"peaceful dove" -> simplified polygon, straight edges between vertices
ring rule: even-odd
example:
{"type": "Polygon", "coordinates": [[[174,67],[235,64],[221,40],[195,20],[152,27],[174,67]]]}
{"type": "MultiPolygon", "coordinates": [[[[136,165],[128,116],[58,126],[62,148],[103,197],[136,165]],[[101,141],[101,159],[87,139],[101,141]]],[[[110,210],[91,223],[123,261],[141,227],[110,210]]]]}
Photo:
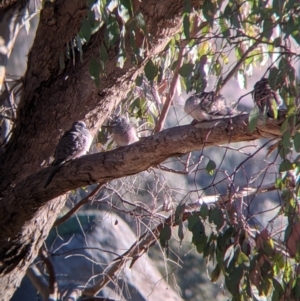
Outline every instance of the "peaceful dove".
{"type": "Polygon", "coordinates": [[[254,86],[254,90],[252,93],[252,95],[254,102],[262,113],[264,112],[271,118],[275,118],[277,117],[277,113],[278,107],[281,103],[276,92],[272,90],[270,86],[269,87],[268,79],[266,78],[262,78],[261,80],[257,82],[254,86]]]}
{"type": "Polygon", "coordinates": [[[205,92],[197,93],[189,97],[185,102],[184,111],[191,116],[196,120],[200,122],[205,120],[209,120],[218,118],[221,116],[232,115],[233,109],[226,105],[226,99],[221,95],[217,95],[212,91],[210,92],[205,92]]]}
{"type": "Polygon", "coordinates": [[[112,134],[113,132],[113,139],[119,147],[120,146],[126,146],[135,142],[139,140],[138,136],[137,135],[136,128],[129,122],[125,116],[117,116],[119,117],[114,117],[113,124],[113,129],[112,134]]]}
{"type": "Polygon", "coordinates": [[[55,150],[54,159],[52,163],[53,169],[48,178],[45,184],[44,189],[48,186],[52,180],[54,176],[65,162],[66,162],[84,155],[88,152],[92,142],[92,137],[84,121],[77,121],[73,123],[73,124],[70,130],[66,131],[62,137],[61,137],[59,142],[55,150]]]}

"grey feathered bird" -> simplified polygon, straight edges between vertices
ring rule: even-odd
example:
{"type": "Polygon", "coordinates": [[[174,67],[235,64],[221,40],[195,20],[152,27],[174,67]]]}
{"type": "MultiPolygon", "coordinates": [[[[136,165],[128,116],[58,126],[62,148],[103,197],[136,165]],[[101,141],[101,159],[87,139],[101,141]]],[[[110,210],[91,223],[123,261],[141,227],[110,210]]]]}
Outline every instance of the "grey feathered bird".
{"type": "Polygon", "coordinates": [[[269,117],[272,118],[277,118],[278,107],[281,103],[276,92],[272,90],[268,82],[268,78],[262,78],[261,80],[257,82],[254,86],[254,90],[252,93],[252,95],[254,102],[262,113],[266,112],[269,117]]]}
{"type": "Polygon", "coordinates": [[[220,116],[233,115],[234,109],[226,105],[226,99],[221,95],[217,95],[212,91],[210,92],[205,92],[197,93],[189,97],[186,101],[184,107],[184,111],[191,116],[196,120],[200,122],[205,120],[209,120],[219,118],[220,116]]]}
{"type": "Polygon", "coordinates": [[[48,178],[45,184],[44,188],[46,188],[50,183],[55,175],[64,163],[73,159],[77,158],[86,154],[90,147],[92,142],[92,137],[84,121],[77,121],[73,123],[73,124],[70,130],[66,131],[62,137],[61,137],[59,142],[55,150],[54,159],[52,163],[53,169],[48,178]]]}
{"type": "Polygon", "coordinates": [[[126,146],[135,142],[139,140],[138,136],[137,135],[136,128],[129,122],[125,116],[115,116],[113,120],[113,132],[112,130],[113,135],[113,139],[119,147],[120,146],[126,146]]]}

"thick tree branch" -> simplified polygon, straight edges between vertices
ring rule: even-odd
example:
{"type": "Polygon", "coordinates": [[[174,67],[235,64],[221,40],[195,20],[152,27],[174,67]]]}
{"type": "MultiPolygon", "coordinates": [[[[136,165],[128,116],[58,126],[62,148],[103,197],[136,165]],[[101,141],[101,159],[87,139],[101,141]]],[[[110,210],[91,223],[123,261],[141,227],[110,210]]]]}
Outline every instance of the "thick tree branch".
{"type": "Polygon", "coordinates": [[[202,123],[195,126],[189,125],[170,128],[131,145],[127,147],[121,147],[108,152],[92,154],[67,163],[62,167],[46,190],[43,187],[52,167],[46,168],[28,177],[9,190],[8,194],[0,204],[0,226],[4,231],[0,233],[0,240],[4,239],[9,234],[10,239],[0,247],[5,250],[11,243],[17,235],[17,229],[33,217],[37,210],[48,201],[72,189],[96,183],[100,185],[117,178],[132,175],[157,165],[170,157],[181,155],[210,146],[243,141],[249,141],[264,137],[273,138],[281,138],[280,121],[269,119],[265,125],[261,125],[251,134],[248,128],[248,115],[244,114],[237,117],[202,123]],[[21,213],[19,207],[23,208],[21,213]],[[208,126],[213,128],[203,128],[208,126]]]}

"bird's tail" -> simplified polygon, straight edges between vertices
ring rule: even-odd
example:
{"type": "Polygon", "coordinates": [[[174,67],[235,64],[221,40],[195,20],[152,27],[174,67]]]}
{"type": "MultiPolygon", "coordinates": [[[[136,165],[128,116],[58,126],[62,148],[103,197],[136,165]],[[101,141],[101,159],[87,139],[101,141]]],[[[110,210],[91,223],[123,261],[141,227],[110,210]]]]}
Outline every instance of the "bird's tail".
{"type": "Polygon", "coordinates": [[[52,165],[52,170],[44,186],[44,189],[46,189],[49,184],[50,184],[52,180],[55,175],[59,170],[64,163],[64,162],[61,163],[57,165],[53,166],[52,165]]]}

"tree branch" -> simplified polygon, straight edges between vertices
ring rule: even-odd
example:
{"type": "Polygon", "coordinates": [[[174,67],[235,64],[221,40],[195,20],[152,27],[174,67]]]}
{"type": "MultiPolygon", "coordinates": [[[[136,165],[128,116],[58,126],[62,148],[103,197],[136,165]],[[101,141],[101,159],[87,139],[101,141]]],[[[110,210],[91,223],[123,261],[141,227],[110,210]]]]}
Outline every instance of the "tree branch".
{"type": "Polygon", "coordinates": [[[48,177],[51,167],[42,170],[29,176],[11,189],[0,204],[0,226],[3,230],[0,234],[0,239],[7,241],[1,247],[9,246],[17,233],[17,229],[23,225],[25,221],[31,219],[38,209],[48,201],[72,189],[96,183],[102,185],[114,179],[131,175],[146,170],[152,166],[156,166],[170,157],[183,155],[189,152],[201,149],[206,147],[228,143],[230,138],[230,143],[244,141],[251,141],[260,138],[281,138],[280,125],[283,120],[268,119],[265,125],[260,124],[252,134],[248,130],[248,114],[234,117],[196,124],[195,126],[188,125],[171,128],[146,138],[142,141],[138,142],[126,147],[121,147],[111,151],[85,156],[67,163],[62,167],[47,189],[43,188],[45,182],[48,177]],[[3,239],[9,234],[10,240],[3,239]],[[13,220],[11,216],[18,216],[13,220]]]}
{"type": "Polygon", "coordinates": [[[55,272],[54,267],[51,261],[47,256],[47,254],[44,248],[42,247],[39,252],[39,255],[41,259],[45,265],[47,269],[49,276],[49,301],[52,300],[58,300],[58,287],[56,279],[56,275],[55,272]]]}
{"type": "Polygon", "coordinates": [[[49,284],[36,266],[33,266],[29,267],[26,273],[26,274],[30,280],[41,296],[42,296],[43,300],[47,300],[49,296],[49,284]]]}
{"type": "Polygon", "coordinates": [[[54,227],[56,227],[62,224],[63,223],[79,210],[82,206],[92,201],[95,196],[100,190],[103,186],[104,185],[98,185],[94,190],[90,192],[87,196],[77,203],[70,211],[60,218],[56,220],[53,226],[54,227]]]}

